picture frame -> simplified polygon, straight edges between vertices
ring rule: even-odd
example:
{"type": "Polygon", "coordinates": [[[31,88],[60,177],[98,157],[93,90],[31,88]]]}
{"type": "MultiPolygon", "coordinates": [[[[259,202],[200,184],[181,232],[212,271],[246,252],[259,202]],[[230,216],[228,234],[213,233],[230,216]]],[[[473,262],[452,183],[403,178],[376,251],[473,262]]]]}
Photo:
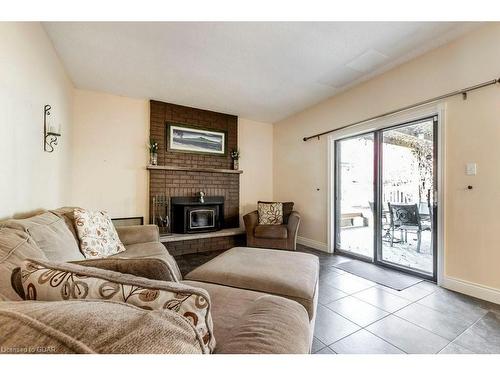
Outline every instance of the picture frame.
{"type": "Polygon", "coordinates": [[[227,131],[216,131],[209,129],[183,124],[177,123],[167,123],[167,151],[189,153],[204,154],[218,156],[227,156],[227,131]]]}

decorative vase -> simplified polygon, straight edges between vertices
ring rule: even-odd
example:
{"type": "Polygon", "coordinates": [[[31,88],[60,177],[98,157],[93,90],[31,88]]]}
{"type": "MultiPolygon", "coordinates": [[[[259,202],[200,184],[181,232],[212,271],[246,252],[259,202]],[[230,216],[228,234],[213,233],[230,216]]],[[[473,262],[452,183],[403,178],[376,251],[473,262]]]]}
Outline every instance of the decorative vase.
{"type": "Polygon", "coordinates": [[[233,162],[233,170],[238,170],[239,168],[239,161],[238,159],[234,159],[233,162]]]}
{"type": "Polygon", "coordinates": [[[150,156],[150,164],[153,165],[157,165],[158,161],[158,154],[156,153],[151,153],[150,156]]]}

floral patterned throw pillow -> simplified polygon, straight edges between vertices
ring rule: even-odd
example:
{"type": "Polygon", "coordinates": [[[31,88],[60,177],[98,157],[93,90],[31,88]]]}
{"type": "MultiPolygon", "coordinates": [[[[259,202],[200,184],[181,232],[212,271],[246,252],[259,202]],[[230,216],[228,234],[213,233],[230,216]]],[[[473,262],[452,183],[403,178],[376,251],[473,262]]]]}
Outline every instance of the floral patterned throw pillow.
{"type": "Polygon", "coordinates": [[[259,225],[279,225],[283,224],[283,204],[280,202],[276,202],[270,203],[258,202],[258,209],[259,225]]]}
{"type": "Polygon", "coordinates": [[[75,225],[80,244],[80,249],[86,259],[97,258],[102,258],[122,252],[126,250],[119,238],[115,228],[109,216],[103,211],[92,211],[75,207],[74,212],[75,225]]]}
{"type": "Polygon", "coordinates": [[[151,280],[126,274],[68,263],[50,262],[27,259],[20,267],[22,287],[25,300],[53,301],[70,300],[104,300],[125,303],[147,310],[169,310],[178,314],[190,323],[204,353],[209,353],[214,350],[216,343],[213,334],[213,324],[210,311],[211,307],[210,297],[205,290],[174,282],[151,280]]]}

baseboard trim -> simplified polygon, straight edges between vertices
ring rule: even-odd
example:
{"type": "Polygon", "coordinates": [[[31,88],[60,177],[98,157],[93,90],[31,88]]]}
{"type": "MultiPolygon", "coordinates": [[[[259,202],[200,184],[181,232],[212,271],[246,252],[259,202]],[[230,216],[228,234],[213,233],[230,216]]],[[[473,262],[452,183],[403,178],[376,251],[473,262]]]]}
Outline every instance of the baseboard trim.
{"type": "Polygon", "coordinates": [[[466,281],[453,277],[445,276],[442,280],[441,286],[448,289],[484,300],[498,304],[500,304],[500,290],[486,286],[484,285],[466,281]]]}
{"type": "Polygon", "coordinates": [[[297,238],[297,243],[298,243],[305,246],[311,247],[311,248],[325,252],[328,252],[328,245],[325,243],[318,241],[299,236],[297,238]]]}

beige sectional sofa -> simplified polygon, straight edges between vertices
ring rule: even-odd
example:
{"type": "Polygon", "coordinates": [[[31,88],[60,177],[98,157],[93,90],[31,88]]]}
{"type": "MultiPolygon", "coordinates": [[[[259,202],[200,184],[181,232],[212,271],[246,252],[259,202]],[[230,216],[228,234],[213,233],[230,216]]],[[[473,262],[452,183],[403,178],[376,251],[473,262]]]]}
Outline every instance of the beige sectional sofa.
{"type": "Polygon", "coordinates": [[[183,278],[174,259],[159,241],[158,227],[150,225],[116,228],[126,251],[104,259],[86,260],[79,251],[77,235],[73,226],[73,208],[62,208],[57,210],[42,212],[26,219],[0,222],[0,313],[0,345],[4,352],[27,352],[88,353],[198,353],[199,349],[193,337],[170,311],[147,311],[122,303],[95,300],[46,302],[40,301],[23,301],[11,284],[12,271],[28,258],[62,262],[73,262],[89,267],[100,268],[166,282],[173,281],[206,290],[210,297],[216,347],[214,353],[309,353],[311,345],[317,303],[319,266],[317,257],[308,254],[262,249],[234,248],[195,270],[183,278]]]}

